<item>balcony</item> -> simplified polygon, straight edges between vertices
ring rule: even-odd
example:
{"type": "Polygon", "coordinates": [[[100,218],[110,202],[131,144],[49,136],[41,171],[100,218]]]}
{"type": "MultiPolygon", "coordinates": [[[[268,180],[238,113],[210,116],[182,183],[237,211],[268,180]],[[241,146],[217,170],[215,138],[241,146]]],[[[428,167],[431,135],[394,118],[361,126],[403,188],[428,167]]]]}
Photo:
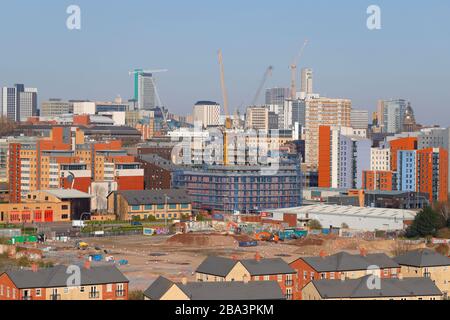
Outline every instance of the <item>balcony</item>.
{"type": "Polygon", "coordinates": [[[29,300],[27,301],[32,300],[32,297],[30,296],[24,296],[20,299],[23,300],[29,300]]]}
{"type": "Polygon", "coordinates": [[[293,299],[293,295],[291,294],[286,294],[285,296],[286,300],[292,300],[293,299]]]}
{"type": "Polygon", "coordinates": [[[124,297],[126,292],[125,290],[116,290],[116,297],[124,297]]]}
{"type": "Polygon", "coordinates": [[[50,300],[61,300],[61,295],[59,294],[54,294],[50,295],[50,300]]]}
{"type": "Polygon", "coordinates": [[[89,292],[89,299],[99,299],[100,295],[99,292],[89,292]]]}

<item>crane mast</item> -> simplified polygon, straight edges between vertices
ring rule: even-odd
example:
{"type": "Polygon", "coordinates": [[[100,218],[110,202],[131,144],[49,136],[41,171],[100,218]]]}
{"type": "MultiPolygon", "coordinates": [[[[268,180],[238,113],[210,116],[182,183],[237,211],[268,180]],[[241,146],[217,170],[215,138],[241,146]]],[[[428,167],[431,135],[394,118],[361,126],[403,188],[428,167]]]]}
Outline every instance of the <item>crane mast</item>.
{"type": "Polygon", "coordinates": [[[305,48],[308,43],[308,39],[307,41],[306,39],[298,55],[295,57],[293,62],[290,67],[291,71],[291,87],[290,91],[291,99],[295,99],[296,95],[296,87],[297,69],[297,65],[299,60],[302,56],[305,48]]]}

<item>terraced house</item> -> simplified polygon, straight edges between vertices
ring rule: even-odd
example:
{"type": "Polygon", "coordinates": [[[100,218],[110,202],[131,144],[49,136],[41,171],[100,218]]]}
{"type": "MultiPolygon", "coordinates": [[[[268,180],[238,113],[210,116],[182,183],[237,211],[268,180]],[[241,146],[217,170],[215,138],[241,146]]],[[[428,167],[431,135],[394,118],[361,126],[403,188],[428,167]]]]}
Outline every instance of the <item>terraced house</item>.
{"type": "Polygon", "coordinates": [[[368,275],[358,279],[346,279],[344,278],[336,280],[325,279],[321,280],[314,280],[308,283],[302,290],[302,295],[304,300],[442,300],[442,293],[432,280],[427,278],[403,278],[401,275],[397,278],[379,278],[379,285],[376,285],[376,281],[368,275]]]}
{"type": "Polygon", "coordinates": [[[300,258],[290,263],[291,267],[296,270],[298,280],[295,292],[295,299],[302,299],[302,289],[312,281],[317,280],[322,280],[327,279],[332,280],[344,278],[345,279],[357,279],[365,276],[369,273],[371,274],[379,272],[380,278],[395,278],[400,272],[400,265],[384,253],[376,254],[367,254],[365,250],[361,250],[361,254],[357,255],[353,255],[343,252],[328,256],[322,251],[319,257],[306,257],[300,258]]]}
{"type": "Polygon", "coordinates": [[[159,277],[144,293],[144,300],[236,300],[284,300],[285,297],[276,281],[255,281],[217,282],[192,282],[188,283],[185,278],[181,283],[175,283],[163,277],[159,277]]]}
{"type": "Polygon", "coordinates": [[[449,258],[429,249],[420,249],[395,257],[394,259],[401,267],[402,273],[407,277],[421,277],[430,278],[443,293],[446,298],[449,298],[450,288],[450,258],[449,258]]]}
{"type": "Polygon", "coordinates": [[[129,280],[114,266],[107,266],[91,267],[88,262],[84,267],[80,269],[80,281],[78,285],[75,278],[69,278],[77,273],[62,264],[51,268],[39,269],[35,266],[30,270],[7,271],[0,275],[0,300],[128,300],[128,288],[129,280]]]}
{"type": "Polygon", "coordinates": [[[255,259],[238,260],[220,257],[210,256],[204,260],[196,270],[196,281],[206,282],[263,281],[273,281],[277,282],[287,300],[292,300],[294,297],[294,290],[297,280],[295,270],[290,267],[285,261],[279,258],[271,259],[265,259],[256,254],[255,259]]]}

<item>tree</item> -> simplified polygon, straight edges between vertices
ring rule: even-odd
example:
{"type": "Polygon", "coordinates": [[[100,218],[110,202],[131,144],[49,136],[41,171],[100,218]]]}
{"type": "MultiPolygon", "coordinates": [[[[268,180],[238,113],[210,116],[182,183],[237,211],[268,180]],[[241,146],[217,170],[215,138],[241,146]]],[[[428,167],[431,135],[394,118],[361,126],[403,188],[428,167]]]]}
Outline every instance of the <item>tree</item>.
{"type": "Polygon", "coordinates": [[[318,230],[322,229],[322,225],[321,224],[318,220],[313,219],[309,221],[308,226],[310,229],[314,230],[318,230]]]}
{"type": "Polygon", "coordinates": [[[411,238],[414,237],[420,237],[435,236],[439,229],[443,228],[443,221],[442,216],[430,207],[426,207],[421,211],[417,214],[412,224],[408,229],[406,235],[411,238]]]}

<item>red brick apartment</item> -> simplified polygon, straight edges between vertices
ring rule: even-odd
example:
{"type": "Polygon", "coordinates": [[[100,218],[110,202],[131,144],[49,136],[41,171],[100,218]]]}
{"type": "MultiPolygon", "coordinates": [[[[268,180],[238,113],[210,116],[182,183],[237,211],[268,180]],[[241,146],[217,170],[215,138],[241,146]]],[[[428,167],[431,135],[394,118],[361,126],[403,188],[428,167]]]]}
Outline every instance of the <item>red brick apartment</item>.
{"type": "Polygon", "coordinates": [[[357,279],[365,276],[368,274],[370,266],[378,266],[380,271],[380,278],[395,278],[400,272],[401,266],[385,254],[366,254],[365,250],[362,250],[360,255],[353,255],[343,252],[328,256],[323,251],[319,257],[306,257],[300,258],[290,263],[291,267],[296,270],[297,276],[298,281],[295,289],[294,300],[302,300],[301,293],[302,289],[312,280],[329,279],[357,279]]]}
{"type": "Polygon", "coordinates": [[[51,268],[39,269],[34,265],[31,270],[27,270],[7,271],[0,275],[0,300],[104,300],[128,300],[128,288],[129,280],[114,266],[105,266],[93,267],[87,262],[85,266],[80,268],[81,280],[80,285],[68,286],[68,282],[71,272],[67,273],[68,267],[60,265],[51,268]]]}

